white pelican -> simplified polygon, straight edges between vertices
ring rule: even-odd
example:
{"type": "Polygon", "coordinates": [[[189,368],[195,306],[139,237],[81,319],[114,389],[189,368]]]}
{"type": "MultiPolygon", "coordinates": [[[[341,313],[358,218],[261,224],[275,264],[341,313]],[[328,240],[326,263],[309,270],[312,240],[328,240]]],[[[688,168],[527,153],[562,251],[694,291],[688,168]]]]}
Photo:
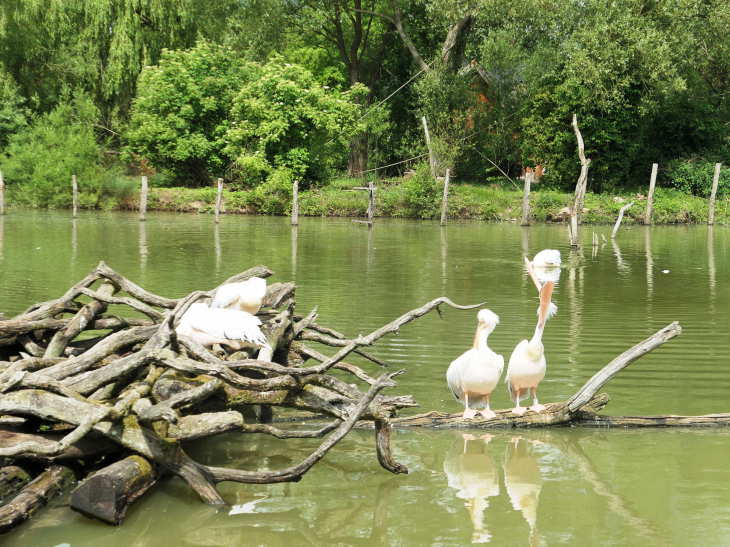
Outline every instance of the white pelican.
{"type": "Polygon", "coordinates": [[[246,347],[271,349],[259,327],[262,323],[258,318],[246,312],[230,309],[209,308],[204,303],[194,303],[183,316],[176,330],[177,334],[187,336],[209,349],[214,344],[225,345],[236,351],[246,347]]]}
{"type": "Polygon", "coordinates": [[[541,286],[532,266],[526,258],[525,260],[529,272],[540,292],[540,305],[538,309],[538,323],[532,340],[524,340],[519,343],[511,355],[505,381],[508,385],[510,399],[517,404],[512,413],[522,415],[527,409],[520,406],[519,401],[527,398],[531,388],[533,396],[533,406],[529,409],[539,413],[545,406],[539,404],[536,393],[537,386],[544,377],[546,372],[546,363],[543,345],[541,341],[546,321],[557,311],[557,307],[550,301],[555,284],[552,280],[541,286]]]}
{"type": "Polygon", "coordinates": [[[266,281],[262,278],[254,277],[240,283],[231,283],[224,285],[217,290],[214,300],[210,307],[213,308],[228,308],[243,311],[248,313],[254,315],[260,310],[263,299],[266,293],[266,281]]]}
{"type": "Polygon", "coordinates": [[[465,405],[463,419],[469,419],[475,417],[477,412],[469,407],[486,408],[480,413],[487,419],[496,417],[495,413],[490,410],[489,396],[499,382],[504,366],[504,359],[489,348],[487,344],[487,338],[499,322],[498,316],[489,310],[483,309],[478,314],[478,325],[474,339],[473,347],[451,363],[446,375],[448,385],[457,401],[465,405]]]}
{"type": "Polygon", "coordinates": [[[492,439],[492,435],[482,435],[478,441],[473,435],[463,433],[463,442],[458,438],[444,461],[444,471],[448,478],[448,486],[457,490],[457,497],[466,501],[465,505],[468,509],[474,530],[471,543],[485,543],[490,541],[491,536],[483,522],[484,512],[489,505],[488,497],[498,496],[500,491],[498,470],[488,452],[488,443],[492,439]]]}
{"type": "Polygon", "coordinates": [[[507,449],[507,454],[504,468],[505,486],[514,509],[521,511],[530,528],[530,534],[529,545],[534,546],[539,545],[536,524],[538,501],[542,486],[542,474],[534,455],[534,444],[543,444],[539,441],[528,441],[519,436],[510,440],[507,449]],[[528,454],[528,445],[530,449],[528,454]]]}
{"type": "Polygon", "coordinates": [[[534,269],[538,279],[542,284],[548,281],[553,281],[557,284],[559,280],[561,271],[560,269],[561,261],[560,252],[557,250],[547,249],[540,252],[536,255],[531,263],[534,269]]]}

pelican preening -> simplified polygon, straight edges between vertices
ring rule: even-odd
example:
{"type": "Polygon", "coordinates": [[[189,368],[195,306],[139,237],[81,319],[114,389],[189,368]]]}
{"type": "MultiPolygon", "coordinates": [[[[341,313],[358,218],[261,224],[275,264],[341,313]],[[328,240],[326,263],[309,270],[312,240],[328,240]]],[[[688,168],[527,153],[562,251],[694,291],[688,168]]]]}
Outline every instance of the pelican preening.
{"type": "MultiPolygon", "coordinates": [[[[542,337],[546,321],[557,311],[557,306],[551,302],[552,294],[559,274],[560,252],[555,250],[544,250],[537,254],[531,263],[525,256],[525,261],[528,271],[538,290],[540,297],[540,305],[538,309],[538,322],[532,339],[521,341],[511,355],[505,380],[511,400],[516,403],[513,413],[519,415],[524,414],[528,408],[520,407],[520,401],[527,398],[532,389],[533,405],[528,409],[540,413],[545,407],[539,404],[536,391],[546,372],[546,362],[542,337]],[[546,279],[541,280],[536,266],[546,271],[546,279]]],[[[472,408],[486,408],[480,413],[487,419],[497,417],[490,409],[489,396],[499,382],[504,366],[504,358],[490,349],[487,344],[487,338],[499,322],[498,316],[489,310],[483,309],[478,314],[478,325],[472,348],[451,363],[447,372],[447,383],[457,401],[465,405],[463,419],[475,418],[477,412],[472,408]]]]}
{"type": "Polygon", "coordinates": [[[542,337],[546,321],[557,311],[557,306],[550,301],[555,285],[554,281],[547,281],[545,285],[541,285],[531,263],[525,259],[528,270],[539,291],[540,297],[540,305],[538,309],[538,322],[532,340],[524,340],[519,343],[511,355],[505,380],[508,385],[510,399],[517,404],[512,412],[521,416],[527,409],[520,407],[520,401],[527,398],[531,389],[533,396],[533,406],[529,409],[539,413],[545,406],[539,404],[536,393],[537,386],[544,377],[546,372],[546,363],[542,341],[542,337]]]}
{"type": "Polygon", "coordinates": [[[254,277],[243,282],[237,283],[231,283],[224,285],[217,290],[215,297],[210,307],[213,308],[226,308],[243,311],[248,313],[254,315],[260,310],[263,299],[266,293],[266,282],[264,278],[254,277]]]}
{"type": "Polygon", "coordinates": [[[483,309],[478,314],[478,325],[474,338],[473,347],[451,363],[446,375],[448,385],[457,401],[461,402],[465,407],[463,418],[468,419],[473,418],[477,412],[472,407],[485,409],[480,413],[486,418],[492,418],[497,416],[490,408],[489,396],[499,382],[504,366],[504,358],[490,349],[487,344],[487,338],[499,322],[498,316],[489,310],[483,309]]]}
{"type": "Polygon", "coordinates": [[[261,322],[258,318],[246,312],[232,309],[210,308],[205,303],[194,303],[183,316],[176,330],[177,334],[189,337],[205,347],[210,348],[214,344],[225,345],[236,351],[246,347],[271,349],[260,329],[261,322]]]}

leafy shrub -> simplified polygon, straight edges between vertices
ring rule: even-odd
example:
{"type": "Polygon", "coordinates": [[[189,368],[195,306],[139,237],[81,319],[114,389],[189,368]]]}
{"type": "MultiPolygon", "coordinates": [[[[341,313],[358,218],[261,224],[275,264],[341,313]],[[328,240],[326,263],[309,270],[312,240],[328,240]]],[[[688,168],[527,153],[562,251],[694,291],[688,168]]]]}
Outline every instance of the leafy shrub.
{"type": "Polygon", "coordinates": [[[105,172],[101,147],[97,142],[93,129],[94,124],[98,117],[98,111],[88,96],[80,95],[72,100],[64,100],[52,111],[36,119],[34,123],[9,138],[9,143],[0,159],[0,165],[14,201],[24,204],[53,207],[68,207],[72,201],[72,175],[77,175],[80,193],[83,197],[80,202],[81,206],[96,207],[99,197],[91,197],[104,192],[104,184],[108,177],[114,177],[118,174],[113,170],[105,172]]]}
{"type": "Polygon", "coordinates": [[[10,137],[26,127],[29,115],[28,109],[23,106],[24,100],[19,93],[17,86],[10,75],[5,72],[0,67],[0,150],[6,146],[10,137]]]}
{"type": "Polygon", "coordinates": [[[440,200],[442,193],[440,186],[432,175],[428,164],[424,162],[419,165],[414,175],[404,182],[406,203],[411,212],[411,216],[422,218],[435,218],[439,213],[440,200]]]}
{"type": "MultiPolygon", "coordinates": [[[[710,196],[713,182],[715,163],[699,158],[692,158],[685,160],[673,160],[670,164],[666,175],[670,186],[686,193],[706,197],[710,196]]],[[[730,171],[725,167],[720,173],[717,192],[718,196],[730,195],[730,171]]]]}

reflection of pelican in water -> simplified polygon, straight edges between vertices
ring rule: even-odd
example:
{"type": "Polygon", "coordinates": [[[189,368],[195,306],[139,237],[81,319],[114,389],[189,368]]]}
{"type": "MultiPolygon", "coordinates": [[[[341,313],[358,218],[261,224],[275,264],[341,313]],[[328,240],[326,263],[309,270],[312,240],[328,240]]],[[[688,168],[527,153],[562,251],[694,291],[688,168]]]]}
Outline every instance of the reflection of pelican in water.
{"type": "Polygon", "coordinates": [[[534,444],[543,444],[537,440],[529,441],[520,437],[516,437],[508,444],[506,461],[504,467],[505,485],[512,504],[515,510],[520,510],[530,526],[530,545],[535,547],[538,543],[536,523],[538,500],[542,485],[542,474],[534,455],[534,444]]]}
{"type": "Polygon", "coordinates": [[[483,435],[478,440],[472,435],[464,433],[463,440],[458,438],[451,450],[447,455],[444,464],[444,470],[448,478],[448,485],[458,491],[457,496],[462,499],[467,500],[466,506],[470,514],[474,529],[472,543],[485,543],[490,541],[491,536],[483,523],[483,514],[488,505],[487,498],[499,495],[499,481],[497,469],[487,450],[487,444],[492,439],[492,435],[483,435]]]}

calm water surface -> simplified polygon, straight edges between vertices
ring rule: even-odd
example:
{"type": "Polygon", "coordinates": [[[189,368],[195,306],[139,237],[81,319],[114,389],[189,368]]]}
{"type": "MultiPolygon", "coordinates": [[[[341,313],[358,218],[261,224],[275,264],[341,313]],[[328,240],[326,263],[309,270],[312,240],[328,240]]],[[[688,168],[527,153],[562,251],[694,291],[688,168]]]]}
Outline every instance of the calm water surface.
{"type": "MultiPolygon", "coordinates": [[[[82,213],[75,223],[67,212],[15,211],[0,220],[0,312],[11,317],[35,302],[57,297],[102,261],[151,291],[171,298],[211,287],[252,265],[265,264],[277,273],[272,281],[296,281],[298,312],[305,313],[319,304],[319,321],[351,336],[376,329],[405,312],[443,294],[461,304],[484,302],[502,322],[489,339],[490,347],[508,358],[516,344],[535,330],[537,294],[522,265],[522,256],[555,247],[563,252],[563,268],[553,299],[560,311],[547,325],[544,340],[549,371],[539,390],[541,403],[566,400],[593,374],[620,353],[676,319],[683,326],[683,335],[633,364],[606,387],[612,399],[605,412],[619,414],[701,414],[730,411],[730,229],[704,226],[621,229],[617,241],[590,247],[593,230],[610,238],[611,227],[585,227],[580,235],[586,246],[572,253],[566,246],[566,227],[546,225],[524,229],[513,224],[453,223],[444,229],[433,223],[380,220],[372,230],[346,220],[304,218],[294,230],[284,218],[224,216],[216,229],[210,216],[150,214],[145,225],[133,215],[82,213]]],[[[206,508],[179,479],[169,477],[159,483],[129,510],[123,526],[114,529],[69,511],[67,499],[59,498],[30,522],[1,539],[9,546],[300,545],[460,545],[492,542],[498,545],[730,545],[730,431],[558,429],[513,433],[397,431],[393,440],[395,455],[412,473],[394,478],[377,465],[371,432],[354,431],[298,484],[263,486],[223,484],[218,487],[232,507],[206,508]]],[[[470,346],[476,324],[476,312],[444,309],[444,320],[428,315],[380,341],[372,352],[406,371],[393,393],[411,393],[425,410],[460,411],[444,384],[447,365],[470,346]]],[[[188,445],[189,453],[202,463],[249,469],[275,469],[299,462],[319,444],[316,440],[281,441],[263,436],[230,434],[188,445]]],[[[502,385],[492,396],[493,409],[512,406],[502,385]]],[[[379,367],[355,357],[349,359],[376,375],[379,367]]]]}

